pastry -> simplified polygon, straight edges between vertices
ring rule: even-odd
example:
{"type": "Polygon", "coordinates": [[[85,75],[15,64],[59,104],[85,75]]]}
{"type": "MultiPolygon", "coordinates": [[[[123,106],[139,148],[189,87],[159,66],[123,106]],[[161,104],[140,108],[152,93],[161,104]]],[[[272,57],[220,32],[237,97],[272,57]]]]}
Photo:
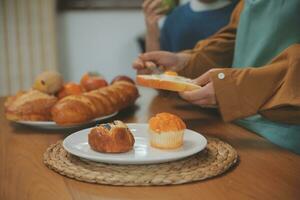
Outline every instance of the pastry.
{"type": "Polygon", "coordinates": [[[106,153],[120,153],[129,151],[133,148],[135,141],[133,136],[126,124],[125,124],[121,121],[113,121],[115,122],[104,124],[102,124],[96,127],[91,130],[88,136],[88,142],[91,148],[96,151],[106,153]]]}
{"type": "Polygon", "coordinates": [[[62,125],[70,125],[87,122],[95,118],[96,118],[111,114],[120,110],[133,104],[139,95],[137,89],[135,85],[129,82],[125,81],[118,81],[113,84],[109,86],[88,92],[82,94],[76,95],[71,95],[59,100],[57,104],[53,107],[52,112],[53,119],[57,124],[62,125]]]}
{"type": "Polygon", "coordinates": [[[142,75],[137,75],[136,80],[137,84],[138,84],[142,86],[149,87],[157,89],[161,89],[166,90],[180,92],[193,90],[201,88],[201,86],[194,84],[191,79],[190,79],[180,76],[173,72],[167,72],[163,74],[142,75]]]}
{"type": "Polygon", "coordinates": [[[5,103],[5,113],[6,117],[8,120],[17,121],[21,120],[32,121],[50,121],[52,117],[51,116],[51,109],[56,102],[57,102],[57,98],[54,96],[41,92],[37,90],[29,90],[31,91],[18,93],[16,96],[8,98],[5,103]]]}
{"type": "Polygon", "coordinates": [[[182,119],[175,115],[167,113],[160,113],[153,117],[149,120],[149,123],[150,143],[152,147],[163,149],[173,149],[181,147],[183,144],[183,137],[186,126],[182,119]]]}
{"type": "Polygon", "coordinates": [[[5,101],[4,104],[5,112],[7,111],[9,107],[15,100],[27,92],[23,91],[20,91],[18,92],[17,93],[17,94],[13,96],[8,96],[5,101]]]}

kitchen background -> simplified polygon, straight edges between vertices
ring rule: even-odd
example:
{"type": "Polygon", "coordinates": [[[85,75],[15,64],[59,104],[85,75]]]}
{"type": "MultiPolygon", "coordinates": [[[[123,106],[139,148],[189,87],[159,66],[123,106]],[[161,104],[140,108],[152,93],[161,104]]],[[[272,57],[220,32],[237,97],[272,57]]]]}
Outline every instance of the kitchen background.
{"type": "MultiPolygon", "coordinates": [[[[3,96],[15,93],[20,90],[28,90],[33,82],[35,76],[44,70],[57,70],[62,73],[66,81],[73,81],[78,82],[83,74],[88,71],[99,72],[109,81],[118,74],[122,74],[134,77],[135,73],[131,68],[131,63],[141,51],[138,41],[145,31],[144,19],[142,11],[140,7],[142,0],[31,0],[0,0],[0,96],[3,96]]],[[[189,0],[183,0],[182,4],[189,0]]]]}

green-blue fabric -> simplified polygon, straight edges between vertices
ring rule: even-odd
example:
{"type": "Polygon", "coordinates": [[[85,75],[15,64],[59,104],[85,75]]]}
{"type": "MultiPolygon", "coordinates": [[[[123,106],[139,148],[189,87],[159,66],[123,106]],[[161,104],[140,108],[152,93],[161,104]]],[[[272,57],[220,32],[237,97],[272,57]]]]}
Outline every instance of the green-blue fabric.
{"type": "MultiPolygon", "coordinates": [[[[245,0],[244,8],[241,14],[237,33],[236,42],[233,65],[234,68],[255,67],[261,67],[269,62],[292,44],[300,43],[300,0],[245,0]]],[[[236,121],[236,123],[266,138],[272,142],[280,146],[288,149],[300,154],[300,125],[291,125],[280,123],[276,123],[266,119],[259,115],[257,115],[245,119],[236,121]]]]}

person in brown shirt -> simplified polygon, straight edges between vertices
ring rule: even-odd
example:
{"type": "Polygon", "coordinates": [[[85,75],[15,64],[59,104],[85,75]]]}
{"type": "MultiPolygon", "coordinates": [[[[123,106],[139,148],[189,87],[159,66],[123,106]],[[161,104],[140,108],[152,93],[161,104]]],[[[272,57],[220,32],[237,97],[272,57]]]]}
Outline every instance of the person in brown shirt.
{"type": "Polygon", "coordinates": [[[164,66],[169,70],[174,70],[187,77],[194,78],[194,82],[202,86],[199,90],[181,93],[181,97],[194,104],[201,106],[218,106],[224,121],[236,121],[242,119],[239,124],[257,133],[279,145],[300,153],[300,27],[298,23],[300,16],[300,1],[294,0],[284,0],[284,7],[281,1],[255,0],[251,1],[241,1],[234,11],[229,24],[213,36],[198,43],[193,50],[175,53],[159,51],[143,54],[133,63],[133,67],[140,73],[152,73],[149,69],[155,66],[164,66]]]}

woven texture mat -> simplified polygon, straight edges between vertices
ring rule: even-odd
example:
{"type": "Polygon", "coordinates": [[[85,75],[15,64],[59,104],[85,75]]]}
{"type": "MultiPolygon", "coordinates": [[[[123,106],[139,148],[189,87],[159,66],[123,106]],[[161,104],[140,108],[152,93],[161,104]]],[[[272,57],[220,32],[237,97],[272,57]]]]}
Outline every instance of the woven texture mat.
{"type": "Polygon", "coordinates": [[[44,154],[44,163],[51,169],[65,176],[81,181],[102,184],[114,185],[133,186],[165,185],[180,184],[202,180],[216,176],[223,173],[236,163],[237,159],[237,152],[229,144],[225,143],[218,139],[208,138],[208,144],[206,149],[194,155],[184,159],[167,163],[147,165],[120,165],[99,163],[91,161],[83,160],[66,152],[63,147],[61,141],[58,142],[50,146],[44,154]]]}

